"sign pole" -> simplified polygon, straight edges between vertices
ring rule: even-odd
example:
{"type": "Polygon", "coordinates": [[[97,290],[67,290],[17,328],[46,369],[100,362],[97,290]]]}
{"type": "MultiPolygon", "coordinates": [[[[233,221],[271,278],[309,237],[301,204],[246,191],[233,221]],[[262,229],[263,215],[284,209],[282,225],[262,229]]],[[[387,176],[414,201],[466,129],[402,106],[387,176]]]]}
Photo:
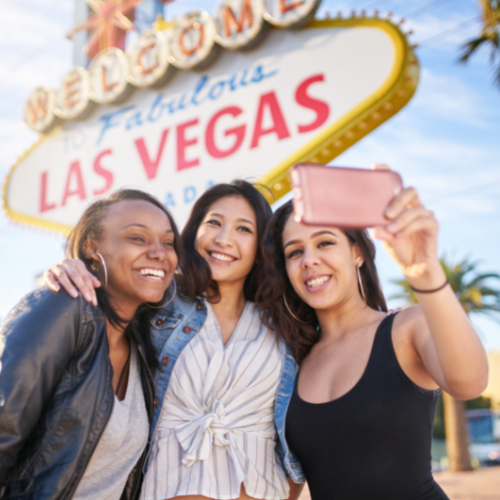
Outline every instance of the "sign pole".
{"type": "MultiPolygon", "coordinates": [[[[88,67],[89,61],[84,49],[88,42],[88,31],[83,30],[74,34],[72,39],[73,41],[73,65],[76,66],[88,67]]],[[[75,0],[74,19],[74,25],[77,26],[86,21],[90,13],[89,7],[86,0],[75,0]]]]}

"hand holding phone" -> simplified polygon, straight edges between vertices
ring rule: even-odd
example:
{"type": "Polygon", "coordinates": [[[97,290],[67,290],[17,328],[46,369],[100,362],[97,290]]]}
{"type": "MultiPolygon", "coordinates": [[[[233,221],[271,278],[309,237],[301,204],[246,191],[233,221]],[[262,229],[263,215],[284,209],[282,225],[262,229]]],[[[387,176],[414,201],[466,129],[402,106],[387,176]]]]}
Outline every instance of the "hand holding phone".
{"type": "Polygon", "coordinates": [[[386,225],[391,221],[385,216],[385,212],[390,203],[402,190],[402,181],[400,176],[395,172],[388,170],[374,170],[337,167],[328,167],[320,165],[303,163],[295,165],[292,169],[291,174],[292,185],[294,192],[294,208],[296,220],[308,225],[327,226],[356,229],[386,225]]]}

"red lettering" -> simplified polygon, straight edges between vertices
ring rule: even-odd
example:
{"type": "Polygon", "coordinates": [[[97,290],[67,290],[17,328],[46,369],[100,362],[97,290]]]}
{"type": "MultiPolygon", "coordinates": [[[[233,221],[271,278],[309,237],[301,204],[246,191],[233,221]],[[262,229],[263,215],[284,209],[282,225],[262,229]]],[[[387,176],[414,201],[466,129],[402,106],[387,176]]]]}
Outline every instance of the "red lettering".
{"type": "Polygon", "coordinates": [[[146,147],[144,139],[142,138],[135,140],[135,143],[140,157],[146,173],[147,178],[150,180],[155,178],[157,174],[159,164],[161,160],[164,148],[168,136],[169,128],[163,130],[156,156],[153,160],[151,158],[146,147]]]}
{"type": "Polygon", "coordinates": [[[223,158],[229,156],[237,151],[241,145],[243,141],[245,133],[245,125],[241,125],[227,130],[223,133],[227,137],[232,135],[236,138],[233,144],[229,149],[223,150],[219,149],[216,144],[214,134],[216,124],[220,117],[227,115],[235,117],[239,116],[242,112],[241,108],[234,106],[229,106],[216,113],[210,120],[207,126],[205,137],[205,141],[207,150],[210,155],[215,158],[223,158]]]}
{"type": "Polygon", "coordinates": [[[287,0],[280,0],[281,12],[283,14],[294,9],[304,4],[303,0],[296,1],[295,3],[289,4],[288,5],[287,0]]]}
{"type": "Polygon", "coordinates": [[[230,6],[224,6],[224,18],[225,36],[228,37],[233,34],[232,25],[236,28],[236,33],[241,33],[244,28],[245,21],[248,20],[248,26],[250,27],[254,24],[253,12],[250,0],[244,0],[243,5],[241,11],[241,15],[239,21],[230,6]]]}
{"type": "Polygon", "coordinates": [[[100,153],[95,159],[93,166],[94,172],[100,176],[105,179],[105,185],[101,189],[97,189],[93,191],[93,195],[97,196],[103,194],[111,188],[113,181],[113,173],[110,171],[103,168],[101,164],[101,160],[104,156],[112,154],[112,150],[108,149],[100,153]]]}
{"type": "Polygon", "coordinates": [[[190,121],[177,126],[177,169],[178,171],[199,165],[200,161],[199,158],[191,160],[187,160],[185,156],[186,154],[186,149],[190,146],[197,144],[198,140],[197,138],[190,139],[186,139],[185,134],[186,129],[193,126],[198,124],[199,120],[198,119],[194,119],[190,121]]]}
{"type": "Polygon", "coordinates": [[[101,73],[102,79],[102,88],[104,92],[108,92],[118,85],[118,82],[110,83],[108,83],[107,76],[107,69],[104,65],[100,68],[102,68],[102,75],[101,73]]]}
{"type": "Polygon", "coordinates": [[[142,48],[139,52],[136,61],[136,65],[138,69],[139,73],[146,75],[152,73],[158,66],[155,61],[149,68],[145,67],[142,62],[144,56],[146,52],[155,48],[155,44],[153,43],[142,48]]]}
{"type": "Polygon", "coordinates": [[[316,114],[316,119],[308,125],[298,125],[298,129],[299,133],[305,133],[317,129],[327,121],[330,111],[329,105],[325,102],[311,97],[306,93],[310,85],[316,82],[321,82],[325,80],[323,73],[311,77],[302,82],[298,87],[295,94],[296,103],[304,107],[313,110],[316,114]]]}
{"type": "Polygon", "coordinates": [[[290,135],[285,120],[276,96],[274,92],[270,92],[262,95],[259,102],[256,120],[252,139],[250,149],[254,148],[258,146],[259,141],[262,136],[267,134],[276,133],[280,141],[291,136],[290,135]],[[264,129],[263,124],[264,112],[265,108],[268,108],[272,119],[273,124],[270,128],[264,129]]]}
{"type": "Polygon", "coordinates": [[[179,36],[178,41],[178,45],[182,53],[186,56],[190,56],[194,54],[203,46],[204,38],[204,28],[203,24],[196,22],[187,27],[183,30],[179,36]],[[184,42],[184,38],[189,31],[193,30],[199,31],[199,37],[198,44],[191,48],[186,47],[184,42]]]}
{"type": "Polygon", "coordinates": [[[70,80],[66,81],[63,87],[64,91],[64,102],[65,108],[69,110],[74,107],[78,103],[78,99],[74,98],[80,93],[80,88],[75,88],[75,84],[80,83],[80,79],[81,78],[77,77],[70,80]]]}
{"type": "Polygon", "coordinates": [[[47,200],[47,188],[48,176],[48,172],[42,172],[41,177],[41,186],[40,203],[40,207],[39,211],[42,213],[56,208],[56,203],[49,203],[47,200]]]}
{"type": "Polygon", "coordinates": [[[63,195],[62,206],[65,206],[68,198],[71,196],[78,195],[81,200],[85,200],[87,196],[85,190],[81,169],[79,161],[74,161],[70,166],[63,195]],[[71,185],[74,178],[76,183],[74,188],[72,190],[71,185]]]}

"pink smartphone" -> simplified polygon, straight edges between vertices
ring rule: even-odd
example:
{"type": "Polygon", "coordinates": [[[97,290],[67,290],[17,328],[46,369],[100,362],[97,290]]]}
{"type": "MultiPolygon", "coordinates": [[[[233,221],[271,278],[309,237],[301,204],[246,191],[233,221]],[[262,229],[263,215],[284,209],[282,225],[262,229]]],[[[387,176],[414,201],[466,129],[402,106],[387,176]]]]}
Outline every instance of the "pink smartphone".
{"type": "Polygon", "coordinates": [[[291,171],[291,177],[294,194],[294,205],[295,219],[299,222],[309,225],[322,225],[358,229],[388,224],[388,220],[384,213],[390,202],[402,189],[402,181],[400,175],[395,172],[386,170],[373,170],[338,167],[330,167],[314,164],[296,164],[291,171]]]}

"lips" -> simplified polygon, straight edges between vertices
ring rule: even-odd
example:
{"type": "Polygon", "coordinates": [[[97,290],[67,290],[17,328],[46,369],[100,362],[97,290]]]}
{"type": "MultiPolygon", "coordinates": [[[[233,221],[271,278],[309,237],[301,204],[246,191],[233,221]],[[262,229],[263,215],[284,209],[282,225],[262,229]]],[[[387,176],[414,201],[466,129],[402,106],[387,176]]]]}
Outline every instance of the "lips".
{"type": "Polygon", "coordinates": [[[162,281],[165,277],[166,272],[162,269],[148,268],[142,268],[138,270],[139,274],[144,277],[155,281],[162,281]]]}
{"type": "Polygon", "coordinates": [[[305,281],[305,285],[310,289],[317,289],[323,285],[325,285],[331,278],[331,276],[327,275],[323,275],[319,276],[311,277],[305,281]]]}
{"type": "Polygon", "coordinates": [[[208,251],[208,253],[213,260],[218,261],[225,264],[228,264],[236,260],[236,258],[227,254],[219,252],[212,251],[208,251]]]}

